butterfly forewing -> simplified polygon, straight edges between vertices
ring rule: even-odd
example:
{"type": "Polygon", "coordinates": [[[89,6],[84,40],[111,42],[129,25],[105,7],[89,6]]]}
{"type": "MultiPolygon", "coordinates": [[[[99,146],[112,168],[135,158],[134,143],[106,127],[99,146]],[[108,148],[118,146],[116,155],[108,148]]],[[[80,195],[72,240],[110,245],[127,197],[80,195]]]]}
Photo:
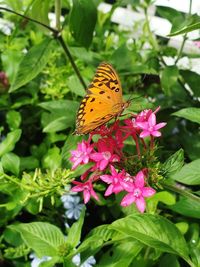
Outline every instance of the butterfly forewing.
{"type": "Polygon", "coordinates": [[[104,124],[121,113],[123,109],[122,90],[118,77],[116,73],[111,65],[106,63],[101,63],[97,69],[96,73],[92,82],[88,87],[86,96],[85,96],[80,105],[77,116],[76,127],[75,134],[85,134],[90,132],[95,129],[104,124]]]}

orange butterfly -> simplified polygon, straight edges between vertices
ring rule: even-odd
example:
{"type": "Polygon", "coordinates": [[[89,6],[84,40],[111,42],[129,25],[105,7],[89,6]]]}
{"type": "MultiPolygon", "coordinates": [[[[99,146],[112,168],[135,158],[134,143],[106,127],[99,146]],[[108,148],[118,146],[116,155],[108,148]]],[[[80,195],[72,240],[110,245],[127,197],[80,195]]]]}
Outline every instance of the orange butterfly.
{"type": "Polygon", "coordinates": [[[109,121],[113,118],[121,115],[124,109],[129,106],[130,102],[124,102],[122,96],[122,88],[117,74],[111,65],[107,63],[101,63],[98,67],[93,80],[91,84],[87,87],[87,93],[83,100],[81,101],[79,109],[77,114],[75,134],[86,134],[94,130],[109,121]]]}

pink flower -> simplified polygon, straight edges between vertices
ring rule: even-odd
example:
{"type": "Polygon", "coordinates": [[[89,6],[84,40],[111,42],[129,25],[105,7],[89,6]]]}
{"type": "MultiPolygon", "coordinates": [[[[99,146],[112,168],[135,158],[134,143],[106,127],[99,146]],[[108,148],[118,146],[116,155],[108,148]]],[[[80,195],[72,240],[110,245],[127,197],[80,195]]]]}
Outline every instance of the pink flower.
{"type": "Polygon", "coordinates": [[[195,47],[196,45],[199,49],[200,47],[200,41],[194,41],[195,47]]]}
{"type": "Polygon", "coordinates": [[[122,170],[119,174],[116,170],[112,165],[110,165],[111,173],[111,175],[102,175],[101,174],[100,179],[109,185],[104,195],[107,196],[108,196],[113,193],[117,194],[118,193],[122,191],[127,189],[129,187],[129,183],[131,183],[129,179],[130,179],[126,173],[125,170],[122,170]]]}
{"type": "Polygon", "coordinates": [[[75,186],[70,190],[74,192],[79,192],[83,191],[83,196],[85,205],[89,200],[90,200],[91,196],[97,200],[99,200],[99,199],[96,193],[93,189],[92,181],[91,179],[87,181],[88,182],[83,183],[76,181],[72,181],[74,182],[72,183],[77,185],[75,186]]]}
{"type": "Polygon", "coordinates": [[[151,135],[152,136],[158,137],[162,135],[161,134],[158,130],[166,125],[166,123],[162,122],[163,123],[156,124],[156,116],[153,112],[149,117],[147,121],[141,122],[137,122],[137,126],[141,129],[144,130],[140,133],[140,137],[143,138],[151,135]]]}
{"type": "Polygon", "coordinates": [[[71,153],[72,157],[70,159],[74,164],[73,163],[72,170],[73,170],[79,165],[85,163],[83,164],[87,164],[89,161],[91,153],[93,150],[92,146],[87,142],[85,141],[80,142],[82,143],[78,143],[78,147],[77,150],[72,150],[71,153]]]}
{"type": "Polygon", "coordinates": [[[128,206],[134,202],[135,202],[138,209],[141,213],[143,213],[146,207],[146,203],[145,202],[144,197],[149,197],[154,195],[156,191],[153,188],[149,187],[144,187],[145,182],[144,179],[144,175],[142,171],[139,171],[135,178],[135,182],[131,184],[130,185],[127,189],[126,187],[126,191],[129,192],[122,200],[121,202],[121,206],[128,206]]]}
{"type": "Polygon", "coordinates": [[[99,139],[97,146],[99,152],[92,153],[90,156],[91,159],[96,162],[95,169],[103,170],[107,167],[109,163],[116,162],[120,161],[119,155],[113,154],[113,150],[115,145],[113,139],[108,137],[108,138],[99,139]]]}

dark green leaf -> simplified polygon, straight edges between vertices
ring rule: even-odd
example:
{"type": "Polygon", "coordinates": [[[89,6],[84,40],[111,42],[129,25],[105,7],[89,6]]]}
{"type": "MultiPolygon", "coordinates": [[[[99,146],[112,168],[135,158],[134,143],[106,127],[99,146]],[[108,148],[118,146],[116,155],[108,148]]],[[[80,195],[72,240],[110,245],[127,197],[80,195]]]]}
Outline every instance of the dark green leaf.
{"type": "Polygon", "coordinates": [[[21,134],[21,130],[19,129],[17,129],[7,134],[6,138],[0,143],[0,157],[5,154],[13,150],[15,146],[15,145],[20,138],[21,134]]]}
{"type": "Polygon", "coordinates": [[[125,241],[114,246],[104,253],[101,258],[97,266],[100,267],[105,267],[105,266],[109,267],[113,267],[132,266],[130,265],[134,258],[136,257],[143,247],[143,244],[137,241],[126,241],[125,239],[125,241]]]}
{"type": "Polygon", "coordinates": [[[38,257],[47,256],[57,256],[59,253],[59,248],[64,244],[65,240],[63,235],[59,228],[51,224],[43,222],[34,222],[32,223],[27,223],[15,225],[13,225],[7,226],[11,229],[15,230],[20,233],[22,238],[27,246],[35,251],[38,256],[38,257]]]}
{"type": "Polygon", "coordinates": [[[194,94],[195,97],[200,97],[200,92],[199,88],[200,80],[200,75],[195,72],[193,72],[189,70],[180,70],[180,74],[181,74],[184,80],[190,87],[190,88],[194,94]]]}
{"type": "Polygon", "coordinates": [[[168,158],[162,166],[162,170],[164,171],[164,175],[169,176],[175,173],[181,169],[184,163],[184,153],[183,149],[181,149],[179,150],[168,158]]]}
{"type": "Polygon", "coordinates": [[[159,263],[159,267],[181,267],[176,256],[171,254],[165,254],[161,259],[159,263]]]}
{"type": "Polygon", "coordinates": [[[73,6],[70,14],[70,18],[69,23],[71,32],[76,41],[83,46],[87,48],[89,47],[92,41],[93,34],[96,23],[97,17],[97,10],[93,0],[73,0],[73,6]]]}
{"type": "Polygon", "coordinates": [[[19,173],[20,162],[20,158],[16,155],[15,154],[10,152],[11,153],[7,153],[3,155],[1,161],[2,161],[2,165],[5,170],[10,172],[16,175],[16,177],[19,173]]]}
{"type": "Polygon", "coordinates": [[[144,214],[134,214],[118,220],[111,224],[109,228],[124,234],[128,237],[131,237],[149,246],[162,251],[171,253],[179,255],[187,261],[190,262],[188,255],[188,248],[186,243],[182,235],[179,231],[175,226],[175,225],[163,217],[158,215],[144,214]]]}
{"type": "Polygon", "coordinates": [[[183,197],[185,198],[182,198],[175,204],[171,206],[169,206],[169,208],[176,212],[185,216],[191,217],[194,218],[200,219],[200,202],[197,200],[196,200],[189,198],[183,197]]]}
{"type": "Polygon", "coordinates": [[[185,108],[173,113],[172,115],[173,115],[184,118],[197,123],[200,124],[200,108],[190,107],[189,108],[185,108]]]}
{"type": "Polygon", "coordinates": [[[45,66],[48,61],[52,51],[54,41],[53,43],[52,39],[46,38],[40,44],[36,45],[29,50],[22,60],[19,65],[19,67],[14,80],[11,86],[9,91],[12,92],[16,90],[30,81],[38,75],[45,66]]]}
{"type": "Polygon", "coordinates": [[[29,157],[20,157],[20,170],[32,170],[39,167],[39,163],[38,159],[32,156],[27,156],[29,157]]]}
{"type": "Polygon", "coordinates": [[[190,163],[184,165],[179,172],[177,172],[173,175],[171,177],[172,179],[182,183],[184,184],[191,185],[200,185],[200,159],[196,159],[198,160],[195,160],[190,163]]]}

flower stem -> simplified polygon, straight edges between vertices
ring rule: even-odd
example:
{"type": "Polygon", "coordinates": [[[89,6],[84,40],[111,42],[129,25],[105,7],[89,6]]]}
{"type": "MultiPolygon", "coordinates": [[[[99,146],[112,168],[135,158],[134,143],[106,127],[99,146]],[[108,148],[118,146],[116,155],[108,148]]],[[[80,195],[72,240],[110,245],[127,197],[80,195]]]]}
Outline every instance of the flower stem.
{"type": "Polygon", "coordinates": [[[161,184],[164,188],[169,189],[171,191],[178,193],[183,196],[187,197],[196,201],[200,202],[200,197],[198,197],[198,196],[191,193],[184,188],[181,188],[179,184],[174,182],[173,184],[171,181],[169,182],[165,180],[166,181],[162,181],[161,184]]]}
{"type": "Polygon", "coordinates": [[[153,150],[154,146],[154,138],[151,134],[151,136],[150,139],[151,137],[150,142],[150,150],[153,150]]]}
{"type": "Polygon", "coordinates": [[[133,138],[135,142],[136,146],[136,148],[139,160],[141,157],[140,147],[139,144],[138,139],[136,135],[132,135],[133,138]]]}

